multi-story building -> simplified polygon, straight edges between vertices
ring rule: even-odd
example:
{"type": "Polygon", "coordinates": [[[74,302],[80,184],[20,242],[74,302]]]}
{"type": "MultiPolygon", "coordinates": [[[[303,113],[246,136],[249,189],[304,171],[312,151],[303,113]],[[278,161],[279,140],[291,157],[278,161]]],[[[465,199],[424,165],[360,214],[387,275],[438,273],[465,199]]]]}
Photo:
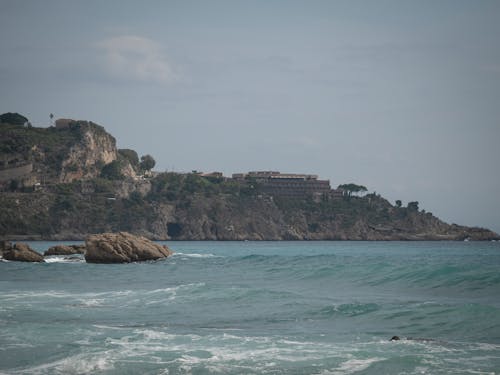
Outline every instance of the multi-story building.
{"type": "Polygon", "coordinates": [[[253,171],[246,173],[237,173],[232,175],[233,179],[242,181],[246,179],[253,179],[258,183],[263,193],[275,196],[303,198],[310,196],[327,195],[332,192],[329,180],[318,180],[318,175],[302,174],[297,174],[281,173],[277,171],[253,171]]]}

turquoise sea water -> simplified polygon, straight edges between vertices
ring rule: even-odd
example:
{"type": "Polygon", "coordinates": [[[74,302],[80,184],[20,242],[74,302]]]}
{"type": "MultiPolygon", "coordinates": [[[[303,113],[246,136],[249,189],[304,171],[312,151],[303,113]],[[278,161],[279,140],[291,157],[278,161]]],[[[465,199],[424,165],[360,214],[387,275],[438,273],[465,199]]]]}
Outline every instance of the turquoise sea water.
{"type": "MultiPolygon", "coordinates": [[[[0,374],[411,374],[500,374],[500,243],[450,242],[167,242],[177,254],[165,260],[138,264],[103,265],[86,264],[82,258],[52,257],[47,264],[0,262],[0,374]],[[393,335],[415,338],[390,342],[393,335]]],[[[55,243],[33,241],[30,246],[42,252],[55,243]]]]}

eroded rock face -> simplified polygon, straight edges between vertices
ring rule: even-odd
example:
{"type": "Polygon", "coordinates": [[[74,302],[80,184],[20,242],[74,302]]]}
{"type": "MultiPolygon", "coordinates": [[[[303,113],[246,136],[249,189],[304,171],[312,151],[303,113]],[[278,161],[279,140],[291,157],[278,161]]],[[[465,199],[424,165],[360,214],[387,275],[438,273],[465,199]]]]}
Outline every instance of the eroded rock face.
{"type": "MultiPolygon", "coordinates": [[[[116,161],[118,156],[116,145],[116,141],[114,137],[105,131],[103,127],[88,121],[82,121],[66,120],[71,122],[71,126],[80,134],[80,141],[73,144],[63,159],[59,179],[60,182],[66,183],[85,178],[92,178],[97,177],[100,173],[100,166],[116,161]]],[[[133,170],[127,170],[131,177],[136,176],[133,170]]]]}
{"type": "Polygon", "coordinates": [[[107,233],[92,235],[86,239],[86,247],[85,258],[88,263],[125,263],[161,259],[174,254],[168,247],[157,244],[141,236],[135,236],[126,232],[120,232],[118,233],[107,233]]]}
{"type": "Polygon", "coordinates": [[[65,255],[84,254],[85,250],[85,246],[83,245],[58,245],[50,247],[46,252],[45,250],[44,256],[63,255],[65,255]]]}
{"type": "Polygon", "coordinates": [[[3,251],[3,258],[10,261],[35,262],[44,262],[44,259],[42,255],[30,248],[27,244],[21,243],[16,243],[9,249],[3,251]]]}

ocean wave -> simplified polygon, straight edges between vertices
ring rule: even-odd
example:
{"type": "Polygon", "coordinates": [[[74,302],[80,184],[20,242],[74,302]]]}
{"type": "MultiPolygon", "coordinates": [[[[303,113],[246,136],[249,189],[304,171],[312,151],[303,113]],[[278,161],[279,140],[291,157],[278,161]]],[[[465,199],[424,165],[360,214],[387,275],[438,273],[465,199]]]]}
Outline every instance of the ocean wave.
{"type": "Polygon", "coordinates": [[[330,371],[329,370],[321,372],[321,374],[328,375],[335,375],[352,374],[366,369],[375,363],[380,362],[385,360],[385,358],[373,357],[374,358],[356,359],[350,359],[340,364],[336,370],[330,371]]]}
{"type": "Polygon", "coordinates": [[[264,374],[289,373],[312,373],[330,375],[345,375],[357,373],[391,373],[396,367],[409,374],[428,373],[458,373],[465,369],[478,369],[479,373],[490,373],[498,356],[499,345],[476,343],[415,342],[411,340],[390,342],[386,339],[325,341],[295,336],[252,335],[247,332],[228,332],[209,331],[197,334],[190,332],[184,333],[158,327],[137,328],[94,325],[94,330],[85,330],[86,337],[75,340],[78,352],[56,360],[26,368],[9,370],[9,374],[38,374],[69,373],[73,374],[100,373],[118,374],[123,373],[231,373],[264,374]]]}
{"type": "Polygon", "coordinates": [[[207,285],[203,282],[193,283],[181,284],[169,287],[150,290],[145,289],[127,290],[108,291],[102,292],[89,292],[77,293],[68,291],[60,290],[34,291],[12,291],[9,293],[5,293],[0,295],[1,298],[12,299],[22,299],[24,298],[31,299],[37,298],[44,299],[50,298],[63,299],[69,298],[82,299],[102,298],[106,299],[119,298],[133,296],[143,296],[167,293],[171,293],[183,290],[187,291],[196,289],[207,285]]]}
{"type": "Polygon", "coordinates": [[[306,282],[323,281],[327,283],[338,283],[372,287],[383,287],[388,286],[405,287],[413,289],[422,288],[433,290],[440,289],[462,290],[473,293],[479,290],[491,290],[500,288],[500,275],[496,266],[492,264],[475,263],[464,265],[456,265],[444,263],[432,263],[425,261],[402,261],[398,258],[384,258],[367,256],[363,258],[351,256],[325,255],[309,255],[293,256],[253,254],[239,257],[229,258],[228,263],[233,267],[239,267],[251,270],[262,270],[267,274],[291,280],[302,280],[306,282]]]}
{"type": "Polygon", "coordinates": [[[353,317],[361,315],[369,314],[380,310],[381,308],[378,304],[374,303],[350,303],[346,304],[342,304],[324,307],[314,312],[310,315],[314,315],[322,317],[329,317],[338,316],[353,317]]]}
{"type": "Polygon", "coordinates": [[[103,307],[105,299],[100,299],[92,298],[90,299],[86,299],[80,300],[80,303],[75,306],[79,307],[94,308],[99,307],[103,307]]]}
{"type": "Polygon", "coordinates": [[[191,283],[178,285],[170,287],[156,289],[144,292],[145,295],[150,295],[168,293],[176,293],[177,291],[184,290],[193,290],[207,285],[203,282],[199,282],[201,283],[191,283]]]}
{"type": "Polygon", "coordinates": [[[85,259],[81,256],[59,256],[55,255],[57,256],[48,256],[44,258],[45,262],[48,263],[86,263],[85,259]]]}
{"type": "Polygon", "coordinates": [[[89,356],[87,353],[75,355],[51,362],[21,370],[12,371],[11,374],[51,374],[55,373],[60,374],[84,374],[97,373],[114,369],[113,362],[115,361],[110,357],[106,351],[100,353],[96,352],[89,356]]]}
{"type": "Polygon", "coordinates": [[[217,255],[209,253],[204,254],[198,253],[187,253],[175,252],[173,255],[173,257],[177,257],[196,258],[217,258],[222,257],[217,255]]]}

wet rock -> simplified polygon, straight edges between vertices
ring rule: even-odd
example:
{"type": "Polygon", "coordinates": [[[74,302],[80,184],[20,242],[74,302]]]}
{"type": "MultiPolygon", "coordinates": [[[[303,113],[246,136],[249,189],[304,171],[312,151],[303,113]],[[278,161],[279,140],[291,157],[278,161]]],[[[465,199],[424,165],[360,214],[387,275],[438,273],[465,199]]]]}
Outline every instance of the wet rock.
{"type": "Polygon", "coordinates": [[[10,241],[1,240],[0,243],[0,257],[4,256],[3,255],[3,252],[11,249],[12,247],[12,245],[10,241]]]}
{"type": "Polygon", "coordinates": [[[10,261],[35,262],[44,262],[43,256],[29,247],[26,243],[15,243],[10,249],[3,251],[3,258],[10,261]]]}
{"type": "Polygon", "coordinates": [[[50,247],[46,252],[45,250],[44,256],[63,255],[65,255],[84,254],[85,250],[85,245],[58,245],[50,247]]]}
{"type": "Polygon", "coordinates": [[[136,236],[126,232],[120,232],[118,233],[107,233],[92,235],[86,239],[86,247],[85,258],[88,263],[125,263],[161,259],[174,254],[168,247],[157,244],[141,236],[136,236]]]}

